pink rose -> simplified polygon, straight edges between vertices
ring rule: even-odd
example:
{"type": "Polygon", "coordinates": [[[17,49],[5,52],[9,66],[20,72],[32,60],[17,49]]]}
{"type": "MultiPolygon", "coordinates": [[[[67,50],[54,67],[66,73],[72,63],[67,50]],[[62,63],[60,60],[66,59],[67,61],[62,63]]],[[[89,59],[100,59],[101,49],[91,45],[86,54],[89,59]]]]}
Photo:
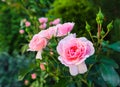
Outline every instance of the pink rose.
{"type": "Polygon", "coordinates": [[[24,34],[24,30],[22,29],[20,30],[19,31],[20,34],[24,34]]]}
{"type": "Polygon", "coordinates": [[[45,29],[47,25],[45,24],[47,23],[44,23],[40,25],[39,28],[41,29],[45,29]]]}
{"type": "Polygon", "coordinates": [[[51,36],[56,36],[57,28],[58,27],[53,26],[51,27],[49,27],[49,28],[45,30],[41,30],[39,33],[40,36],[47,39],[51,39],[53,37],[51,36]]]}
{"type": "Polygon", "coordinates": [[[55,19],[52,23],[54,25],[56,25],[60,23],[60,18],[55,19]]]}
{"type": "Polygon", "coordinates": [[[46,47],[47,43],[47,42],[46,38],[40,36],[42,35],[38,34],[35,34],[29,44],[29,50],[32,51],[39,51],[46,47]]]}
{"type": "Polygon", "coordinates": [[[57,35],[58,37],[67,35],[70,31],[71,33],[72,28],[73,30],[74,23],[67,22],[69,23],[60,24],[56,25],[57,29],[57,35]]]}
{"type": "Polygon", "coordinates": [[[51,36],[56,36],[57,31],[57,27],[53,26],[54,27],[49,27],[49,28],[45,30],[41,30],[39,33],[40,36],[46,38],[47,39],[51,39],[53,37],[51,36]]]}
{"type": "Polygon", "coordinates": [[[51,39],[52,35],[52,33],[51,35],[48,29],[45,30],[41,30],[39,33],[40,36],[47,39],[51,39]]]}
{"type": "Polygon", "coordinates": [[[51,34],[51,37],[54,36],[58,35],[57,34],[57,27],[55,26],[51,26],[53,27],[50,27],[47,29],[49,33],[50,36],[51,34]]]}
{"type": "Polygon", "coordinates": [[[38,19],[40,23],[46,23],[48,20],[48,18],[42,17],[38,19]]]}
{"type": "Polygon", "coordinates": [[[81,74],[86,72],[87,70],[87,68],[85,62],[86,58],[87,58],[92,55],[94,54],[94,48],[92,43],[84,37],[78,38],[76,38],[75,34],[71,34],[67,36],[59,42],[57,47],[57,51],[60,56],[58,58],[63,65],[64,63],[64,65],[69,67],[70,74],[73,75],[73,76],[78,74],[81,73],[81,74]]]}
{"type": "Polygon", "coordinates": [[[26,21],[25,24],[26,27],[28,27],[32,24],[28,21],[26,21]]]}
{"type": "Polygon", "coordinates": [[[34,74],[31,74],[31,77],[33,80],[36,79],[37,76],[36,73],[32,73],[34,74]]]}

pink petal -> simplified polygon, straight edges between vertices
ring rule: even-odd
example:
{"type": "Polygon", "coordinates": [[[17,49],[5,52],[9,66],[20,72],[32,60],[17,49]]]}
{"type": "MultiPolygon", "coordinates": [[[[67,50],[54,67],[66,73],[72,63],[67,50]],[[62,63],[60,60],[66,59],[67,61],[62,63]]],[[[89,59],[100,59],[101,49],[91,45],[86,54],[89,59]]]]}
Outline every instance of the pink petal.
{"type": "Polygon", "coordinates": [[[69,65],[69,70],[71,75],[74,76],[76,76],[79,72],[78,71],[78,67],[74,65],[70,66],[69,65]]]}
{"type": "Polygon", "coordinates": [[[82,63],[78,65],[78,70],[80,74],[82,74],[86,72],[87,72],[87,67],[85,63],[85,62],[82,63]]]}
{"type": "Polygon", "coordinates": [[[42,55],[41,57],[42,50],[41,50],[39,51],[38,51],[36,55],[36,59],[38,59],[42,60],[42,55]]]}

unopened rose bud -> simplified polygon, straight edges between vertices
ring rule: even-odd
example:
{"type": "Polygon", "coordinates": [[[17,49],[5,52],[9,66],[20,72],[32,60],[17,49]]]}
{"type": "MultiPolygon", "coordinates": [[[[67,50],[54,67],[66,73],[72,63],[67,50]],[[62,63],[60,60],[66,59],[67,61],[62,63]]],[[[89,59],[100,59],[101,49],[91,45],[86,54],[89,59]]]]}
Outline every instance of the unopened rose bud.
{"type": "Polygon", "coordinates": [[[20,30],[19,31],[20,34],[24,34],[24,30],[22,29],[20,30]]]}
{"type": "Polygon", "coordinates": [[[104,19],[104,15],[102,13],[100,8],[99,11],[96,17],[96,20],[98,24],[102,24],[104,19]]]}
{"type": "Polygon", "coordinates": [[[28,79],[27,81],[26,79],[24,82],[25,85],[28,85],[29,83],[28,79]]]}
{"type": "Polygon", "coordinates": [[[25,24],[26,27],[28,27],[32,24],[28,21],[26,21],[25,24]]]}
{"type": "Polygon", "coordinates": [[[55,19],[52,23],[54,25],[56,25],[60,23],[60,18],[55,19]]]}
{"type": "Polygon", "coordinates": [[[43,62],[42,64],[41,62],[40,67],[41,70],[45,70],[45,67],[43,62]]]}
{"type": "Polygon", "coordinates": [[[46,23],[48,20],[48,18],[42,17],[38,19],[41,24],[44,23],[46,23]]]}
{"type": "Polygon", "coordinates": [[[50,55],[53,55],[53,52],[51,50],[50,55]]]}
{"type": "Polygon", "coordinates": [[[47,25],[45,24],[47,23],[44,23],[40,25],[39,28],[41,29],[45,29],[47,25]]]}
{"type": "Polygon", "coordinates": [[[31,74],[31,77],[33,80],[36,79],[37,76],[36,73],[32,73],[34,74],[31,74]]]}
{"type": "Polygon", "coordinates": [[[107,29],[110,31],[113,27],[113,21],[112,21],[107,25],[107,29]]]}
{"type": "Polygon", "coordinates": [[[105,33],[103,29],[102,28],[101,35],[102,37],[105,33]]]}

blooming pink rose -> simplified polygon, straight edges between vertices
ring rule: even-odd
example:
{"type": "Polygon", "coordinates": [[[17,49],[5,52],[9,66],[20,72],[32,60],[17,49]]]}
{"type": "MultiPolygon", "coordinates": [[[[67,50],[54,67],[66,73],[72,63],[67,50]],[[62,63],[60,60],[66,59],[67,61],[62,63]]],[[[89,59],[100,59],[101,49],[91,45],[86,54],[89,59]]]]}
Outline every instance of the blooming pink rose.
{"type": "Polygon", "coordinates": [[[28,27],[32,24],[28,21],[26,21],[25,24],[26,27],[28,27]]]}
{"type": "Polygon", "coordinates": [[[24,30],[22,29],[20,30],[19,31],[20,34],[24,34],[24,30]]]}
{"type": "Polygon", "coordinates": [[[49,35],[54,36],[58,35],[57,34],[57,27],[55,26],[50,27],[48,29],[49,35]]]}
{"type": "Polygon", "coordinates": [[[29,44],[29,50],[32,51],[39,51],[46,47],[47,43],[47,42],[46,38],[40,36],[42,35],[38,34],[35,34],[29,44]]]}
{"type": "Polygon", "coordinates": [[[84,37],[78,38],[75,37],[75,34],[71,34],[67,36],[59,42],[57,47],[57,51],[60,56],[58,58],[63,65],[64,63],[64,65],[69,67],[70,74],[72,75],[76,75],[80,73],[81,73],[81,74],[86,72],[87,70],[87,68],[85,62],[84,62],[86,59],[87,58],[92,55],[93,55],[94,51],[94,48],[92,43],[84,37]]]}
{"type": "Polygon", "coordinates": [[[54,25],[56,25],[60,23],[60,18],[55,19],[52,23],[54,25]]]}
{"type": "Polygon", "coordinates": [[[52,33],[51,35],[48,29],[45,30],[41,30],[39,33],[40,36],[47,39],[51,39],[52,35],[52,33]]]}
{"type": "Polygon", "coordinates": [[[47,25],[45,24],[47,23],[44,23],[40,25],[39,28],[41,29],[45,29],[47,25]]]}
{"type": "Polygon", "coordinates": [[[51,39],[53,37],[51,36],[56,36],[57,31],[57,27],[55,26],[51,26],[53,27],[49,27],[49,28],[45,30],[41,30],[39,33],[40,36],[46,38],[47,39],[51,39]]]}
{"type": "Polygon", "coordinates": [[[34,74],[31,74],[31,78],[34,79],[36,79],[37,76],[36,73],[32,73],[34,74]]]}
{"type": "Polygon", "coordinates": [[[68,34],[70,31],[71,33],[72,28],[73,30],[74,23],[67,22],[69,23],[60,24],[56,25],[57,29],[57,36],[59,37],[60,36],[64,36],[68,34]]]}
{"type": "Polygon", "coordinates": [[[40,23],[46,23],[48,20],[48,18],[42,17],[38,19],[40,23]]]}

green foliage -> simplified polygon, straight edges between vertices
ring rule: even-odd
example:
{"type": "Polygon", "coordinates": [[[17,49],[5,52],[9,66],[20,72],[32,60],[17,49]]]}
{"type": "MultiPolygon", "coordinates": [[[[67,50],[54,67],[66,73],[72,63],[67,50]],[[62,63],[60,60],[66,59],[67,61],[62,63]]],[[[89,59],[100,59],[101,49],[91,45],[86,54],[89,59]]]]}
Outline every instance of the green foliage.
{"type": "Polygon", "coordinates": [[[101,75],[104,80],[108,85],[110,87],[116,87],[120,82],[120,78],[116,71],[115,72],[114,68],[109,66],[110,65],[100,64],[100,71],[101,75]]]}
{"type": "Polygon", "coordinates": [[[105,42],[102,43],[102,45],[108,48],[114,50],[112,51],[120,52],[120,41],[117,41],[117,42],[110,44],[109,44],[105,42]]]}
{"type": "MultiPolygon", "coordinates": [[[[15,58],[6,53],[1,53],[0,56],[0,70],[1,68],[0,73],[0,78],[1,76],[0,81],[0,86],[3,87],[22,87],[23,83],[23,79],[18,80],[20,79],[17,78],[21,75],[23,75],[19,73],[24,70],[28,70],[28,69],[30,65],[30,64],[34,63],[30,60],[32,59],[27,60],[26,61],[25,56],[18,56],[15,58]]],[[[32,69],[31,67],[30,69],[32,69]]]]}
{"type": "Polygon", "coordinates": [[[100,7],[105,15],[106,15],[105,18],[105,20],[113,20],[117,18],[120,18],[120,10],[119,12],[120,8],[120,1],[116,0],[88,0],[94,3],[95,7],[100,7]]]}
{"type": "Polygon", "coordinates": [[[110,32],[111,36],[112,42],[116,42],[116,41],[120,40],[120,18],[116,18],[113,23],[113,29],[111,33],[110,32]]]}
{"type": "Polygon", "coordinates": [[[22,43],[26,43],[28,41],[24,38],[25,36],[26,35],[21,35],[19,34],[20,26],[20,22],[21,20],[26,18],[26,19],[30,18],[30,20],[33,20],[34,16],[39,17],[44,16],[46,12],[47,12],[50,7],[50,4],[54,1],[52,0],[35,0],[37,1],[29,0],[30,1],[26,0],[7,0],[3,2],[4,1],[0,0],[0,52],[5,51],[9,52],[11,54],[15,51],[20,51],[21,47],[24,44],[22,43]]]}
{"type": "Polygon", "coordinates": [[[92,24],[96,22],[93,20],[95,18],[96,8],[94,8],[92,4],[87,0],[55,0],[55,1],[52,6],[53,7],[52,9],[48,11],[47,16],[47,17],[51,17],[56,18],[54,17],[62,18],[63,22],[67,22],[65,21],[69,22],[70,21],[75,22],[75,26],[73,32],[75,32],[78,34],[76,35],[83,36],[85,33],[84,27],[85,25],[85,21],[88,20],[88,22],[92,24]]]}
{"type": "MultiPolygon", "coordinates": [[[[117,15],[118,18],[119,16],[119,8],[117,9],[114,8],[114,3],[110,3],[111,1],[117,3],[115,4],[119,4],[119,1],[111,0],[112,1],[104,0],[55,0],[54,4],[50,7],[53,7],[49,12],[50,6],[50,5],[53,1],[54,0],[19,0],[21,1],[15,0],[7,0],[4,2],[0,1],[0,48],[0,52],[2,51],[6,51],[15,56],[11,56],[6,53],[0,54],[0,87],[31,87],[29,86],[38,87],[50,87],[48,86],[55,87],[115,87],[120,86],[119,66],[119,63],[120,41],[118,41],[120,34],[119,35],[120,25],[120,20],[119,18],[114,21],[115,22],[105,23],[109,25],[105,28],[104,25],[101,21],[103,22],[112,18],[116,18],[113,15],[117,15]],[[31,37],[36,33],[39,31],[37,25],[38,18],[46,15],[52,18],[57,18],[57,17],[61,18],[64,22],[68,21],[72,22],[71,21],[75,22],[75,27],[72,32],[76,32],[78,36],[87,36],[87,33],[88,33],[94,45],[95,49],[95,55],[91,56],[85,61],[89,70],[86,73],[77,75],[78,76],[71,76],[69,72],[68,68],[61,64],[59,60],[58,59],[58,55],[56,51],[56,47],[59,41],[60,40],[65,37],[62,37],[58,39],[54,37],[50,40],[49,41],[47,47],[43,50],[42,55],[43,59],[41,60],[36,60],[35,62],[35,54],[33,54],[37,52],[25,52],[28,47],[28,38],[26,35],[26,33],[30,32],[31,36],[29,37],[31,37]],[[100,22],[96,24],[98,24],[98,28],[96,28],[95,20],[94,21],[95,17],[96,9],[91,2],[88,1],[94,1],[94,3],[99,2],[101,2],[96,4],[96,5],[100,5],[103,10],[105,14],[109,13],[108,17],[106,16],[104,18],[101,11],[99,11],[99,15],[96,15],[99,17],[95,18],[100,22]],[[24,28],[24,27],[20,25],[20,21],[25,18],[33,24],[28,28],[24,28]],[[112,34],[112,41],[116,43],[113,43],[111,41],[109,45],[109,40],[110,39],[106,38],[106,37],[110,31],[114,31],[114,37],[112,34]],[[114,11],[117,11],[118,15],[117,13],[113,12],[111,17],[110,13],[107,10],[108,7],[113,7],[114,11]],[[26,31],[25,35],[20,35],[19,32],[20,28],[24,29],[26,31]],[[45,65],[45,70],[40,69],[40,64],[45,62],[44,67],[45,65]],[[31,76],[32,73],[34,73],[38,76],[34,79],[32,79],[31,76]],[[20,51],[21,49],[23,54],[22,56],[18,55],[20,51]],[[26,85],[24,82],[27,80],[29,83],[26,85]],[[88,20],[88,24],[86,21],[86,28],[85,25],[85,21],[88,20]],[[88,32],[87,32],[86,34],[85,27],[88,32]],[[114,60],[115,56],[117,61],[114,60]],[[107,5],[105,4],[110,4],[112,5],[107,5]],[[97,36],[98,34],[99,32],[99,37],[97,36]],[[99,30],[97,33],[97,29],[99,30]],[[48,12],[48,14],[45,13],[48,12]],[[21,48],[23,45],[22,49],[21,48]]],[[[115,6],[118,7],[118,5],[115,6]]]]}

